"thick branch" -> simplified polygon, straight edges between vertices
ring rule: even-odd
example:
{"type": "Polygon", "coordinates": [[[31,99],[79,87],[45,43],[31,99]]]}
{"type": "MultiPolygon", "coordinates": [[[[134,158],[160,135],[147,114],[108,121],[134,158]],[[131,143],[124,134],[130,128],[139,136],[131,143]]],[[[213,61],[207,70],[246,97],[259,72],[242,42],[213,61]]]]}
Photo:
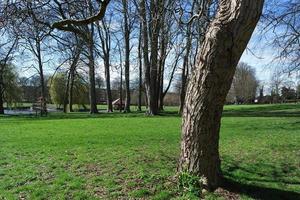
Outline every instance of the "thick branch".
{"type": "Polygon", "coordinates": [[[80,26],[90,24],[92,23],[100,20],[103,19],[104,15],[105,15],[106,9],[110,1],[111,0],[104,0],[101,2],[101,6],[98,13],[97,14],[86,19],[79,20],[73,19],[66,19],[53,23],[52,27],[61,30],[69,31],[73,32],[75,30],[69,27],[76,26],[80,26]]]}

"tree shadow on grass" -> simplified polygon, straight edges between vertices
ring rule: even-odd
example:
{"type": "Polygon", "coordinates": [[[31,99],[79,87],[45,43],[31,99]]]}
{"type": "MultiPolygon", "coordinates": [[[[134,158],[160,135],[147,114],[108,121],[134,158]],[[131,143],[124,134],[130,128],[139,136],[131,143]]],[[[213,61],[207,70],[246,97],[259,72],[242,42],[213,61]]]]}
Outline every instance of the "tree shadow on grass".
{"type": "Polygon", "coordinates": [[[248,184],[241,183],[228,178],[224,178],[222,187],[227,190],[234,193],[243,194],[255,199],[270,200],[300,200],[300,193],[278,189],[252,185],[248,184]]]}
{"type": "Polygon", "coordinates": [[[224,168],[223,172],[224,176],[223,183],[222,187],[228,191],[240,194],[244,194],[250,197],[255,199],[272,200],[300,200],[300,193],[293,191],[287,191],[287,185],[300,188],[300,179],[290,178],[294,173],[297,168],[293,164],[292,166],[285,163],[279,163],[275,168],[272,164],[264,163],[248,163],[242,167],[241,163],[228,158],[224,162],[224,168]],[[276,184],[280,186],[276,188],[271,188],[267,185],[273,185],[276,184]]]}
{"type": "Polygon", "coordinates": [[[280,111],[252,111],[248,110],[242,111],[226,110],[224,111],[223,112],[223,118],[224,116],[227,117],[300,117],[300,111],[288,111],[284,110],[280,111]]]}

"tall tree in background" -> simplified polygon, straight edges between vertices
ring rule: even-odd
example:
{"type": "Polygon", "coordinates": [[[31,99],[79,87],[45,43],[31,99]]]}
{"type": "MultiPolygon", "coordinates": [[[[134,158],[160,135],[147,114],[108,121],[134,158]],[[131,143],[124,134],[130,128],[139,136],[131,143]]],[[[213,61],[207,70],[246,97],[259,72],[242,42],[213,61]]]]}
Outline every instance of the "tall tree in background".
{"type": "Polygon", "coordinates": [[[129,14],[129,10],[128,3],[130,3],[130,1],[126,0],[122,0],[122,4],[123,8],[122,13],[123,11],[123,18],[124,22],[123,27],[123,31],[125,47],[125,82],[126,98],[124,112],[130,112],[130,101],[131,103],[130,94],[130,34],[132,30],[132,24],[129,19],[130,18],[129,14]]]}
{"type": "Polygon", "coordinates": [[[138,58],[139,74],[139,85],[138,102],[138,111],[142,111],[142,99],[143,83],[143,71],[142,50],[142,26],[140,21],[139,26],[139,32],[138,49],[138,58]]]}
{"type": "Polygon", "coordinates": [[[48,45],[45,45],[48,40],[51,30],[45,24],[41,24],[40,21],[46,21],[43,12],[48,12],[36,2],[24,2],[24,7],[25,5],[24,12],[22,18],[24,19],[20,26],[19,26],[17,31],[22,39],[21,45],[25,50],[30,52],[35,59],[37,66],[33,66],[34,70],[35,68],[40,78],[40,94],[42,107],[41,111],[41,115],[47,112],[47,101],[46,86],[45,73],[44,75],[45,56],[44,54],[48,45]]]}
{"type": "Polygon", "coordinates": [[[151,0],[149,10],[145,0],[141,0],[139,6],[139,10],[140,18],[142,26],[143,50],[144,77],[144,81],[148,106],[147,114],[154,115],[158,114],[158,96],[157,92],[158,68],[158,61],[159,39],[159,34],[161,27],[160,19],[162,19],[162,13],[165,1],[151,0]]]}
{"type": "Polygon", "coordinates": [[[73,112],[73,98],[74,82],[76,69],[80,60],[80,56],[82,52],[82,43],[79,39],[74,33],[69,33],[72,35],[67,34],[70,38],[70,40],[66,39],[67,44],[63,42],[64,47],[66,47],[67,57],[68,68],[66,73],[67,73],[66,85],[64,93],[63,112],[73,112]]]}
{"type": "Polygon", "coordinates": [[[256,78],[254,69],[246,63],[240,62],[237,67],[233,80],[232,87],[233,92],[235,96],[235,101],[238,103],[253,103],[255,99],[257,90],[259,83],[257,79],[256,78]]]}
{"type": "Polygon", "coordinates": [[[109,19],[105,18],[102,19],[100,23],[98,21],[97,24],[97,28],[100,41],[100,46],[101,50],[99,52],[100,56],[102,59],[104,63],[105,74],[107,103],[107,112],[113,112],[112,100],[111,83],[111,77],[110,72],[111,68],[110,63],[111,55],[111,34],[112,34],[111,30],[112,20],[111,21],[112,17],[111,15],[109,19]]]}
{"type": "Polygon", "coordinates": [[[220,0],[218,11],[207,32],[199,53],[197,63],[190,81],[187,88],[187,92],[183,114],[182,131],[181,154],[178,168],[180,172],[188,172],[200,177],[203,176],[207,179],[206,188],[210,190],[214,189],[220,184],[221,176],[221,170],[219,152],[219,136],[222,112],[226,97],[231,85],[235,70],[239,60],[249,41],[252,34],[261,15],[264,0],[259,0],[255,1],[251,0],[220,0]]]}
{"type": "MultiPolygon", "coordinates": [[[[77,34],[86,42],[89,53],[88,57],[89,59],[89,69],[90,91],[90,113],[98,113],[96,101],[95,78],[95,74],[94,57],[93,53],[94,49],[94,27],[93,23],[100,20],[104,18],[105,12],[110,0],[104,0],[100,2],[100,7],[98,12],[94,14],[93,11],[93,3],[89,0],[86,5],[81,7],[88,7],[88,11],[89,17],[85,17],[84,19],[67,19],[65,12],[64,12],[62,4],[57,1],[55,1],[59,9],[58,10],[62,18],[62,20],[53,23],[52,27],[61,30],[65,31],[69,31],[77,34]],[[93,24],[90,26],[91,30],[89,28],[89,24],[93,24]],[[87,29],[90,30],[87,33],[87,29]]],[[[74,6],[77,7],[79,6],[74,6]]]]}

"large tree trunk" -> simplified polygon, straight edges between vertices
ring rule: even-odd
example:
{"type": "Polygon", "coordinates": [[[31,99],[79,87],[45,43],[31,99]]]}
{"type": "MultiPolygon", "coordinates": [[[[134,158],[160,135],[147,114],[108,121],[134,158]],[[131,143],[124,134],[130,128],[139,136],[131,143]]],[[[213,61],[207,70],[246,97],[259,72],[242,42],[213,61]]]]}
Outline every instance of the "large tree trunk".
{"type": "Polygon", "coordinates": [[[197,64],[187,88],[187,93],[183,113],[182,132],[181,153],[178,171],[187,171],[194,175],[206,177],[207,181],[206,189],[213,190],[220,184],[221,176],[219,149],[219,135],[223,106],[232,81],[236,66],[250,38],[262,12],[263,0],[220,0],[218,12],[207,33],[199,54],[197,64]]]}
{"type": "Polygon", "coordinates": [[[162,2],[156,2],[152,0],[150,3],[151,18],[150,25],[151,40],[150,44],[151,48],[150,63],[150,88],[149,109],[149,114],[152,115],[157,115],[159,110],[158,109],[158,101],[159,99],[157,90],[158,72],[158,49],[159,51],[158,42],[160,29],[160,25],[159,20],[160,15],[159,13],[162,2]]]}

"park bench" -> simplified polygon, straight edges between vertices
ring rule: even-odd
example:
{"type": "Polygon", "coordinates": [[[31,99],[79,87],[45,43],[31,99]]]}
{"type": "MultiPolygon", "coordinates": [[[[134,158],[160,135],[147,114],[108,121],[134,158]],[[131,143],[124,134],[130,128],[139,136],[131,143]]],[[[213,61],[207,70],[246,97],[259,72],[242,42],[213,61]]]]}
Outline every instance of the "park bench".
{"type": "Polygon", "coordinates": [[[113,108],[115,110],[124,110],[125,106],[124,102],[122,100],[122,104],[120,99],[121,98],[117,99],[116,100],[112,102],[113,108]]]}

